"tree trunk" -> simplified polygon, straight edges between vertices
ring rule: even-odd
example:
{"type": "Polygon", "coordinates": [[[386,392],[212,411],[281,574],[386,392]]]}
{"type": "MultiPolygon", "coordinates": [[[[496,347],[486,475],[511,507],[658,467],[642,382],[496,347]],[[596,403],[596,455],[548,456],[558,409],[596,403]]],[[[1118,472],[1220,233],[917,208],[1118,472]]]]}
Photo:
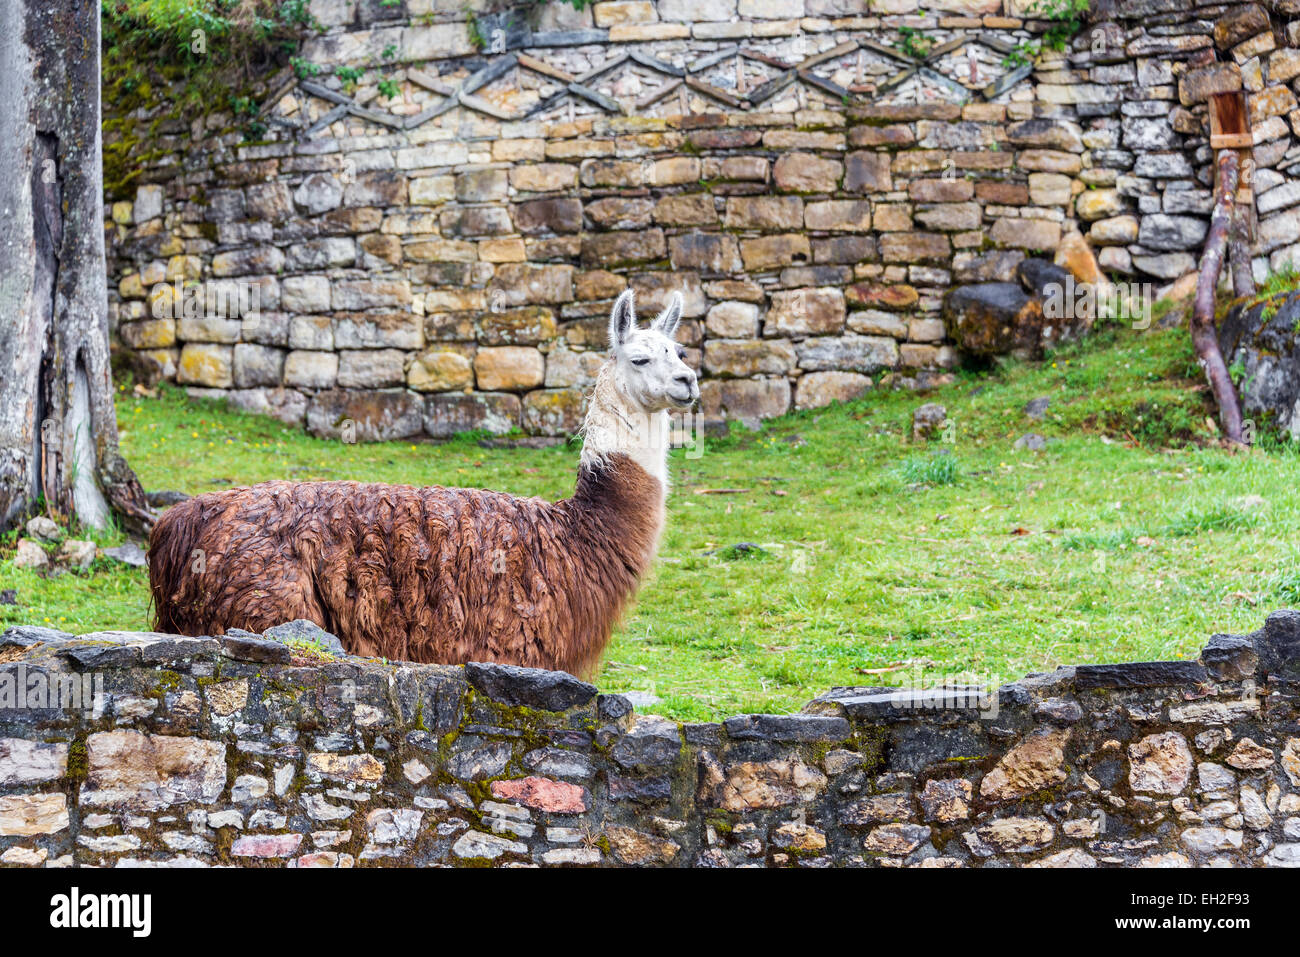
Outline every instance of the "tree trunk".
{"type": "Polygon", "coordinates": [[[1219,345],[1215,323],[1215,306],[1216,290],[1224,261],[1229,231],[1234,219],[1234,199],[1238,182],[1239,159],[1235,151],[1223,151],[1218,160],[1218,181],[1216,201],[1209,231],[1201,260],[1191,322],[1193,344],[1219,409],[1221,426],[1230,443],[1243,444],[1243,425],[1239,402],[1219,345]]]}
{"type": "Polygon", "coordinates": [[[109,356],[101,159],[100,94],[100,0],[4,0],[0,5],[0,240],[3,261],[0,265],[0,530],[8,528],[43,501],[47,512],[59,519],[76,519],[85,527],[104,528],[114,510],[134,529],[145,530],[153,523],[142,488],[119,452],[109,356]]]}

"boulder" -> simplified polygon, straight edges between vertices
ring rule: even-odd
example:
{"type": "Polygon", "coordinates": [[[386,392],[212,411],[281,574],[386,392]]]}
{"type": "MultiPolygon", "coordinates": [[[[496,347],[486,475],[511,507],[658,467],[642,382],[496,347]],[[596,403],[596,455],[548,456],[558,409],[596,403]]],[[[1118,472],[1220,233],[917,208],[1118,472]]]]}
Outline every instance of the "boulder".
{"type": "Polygon", "coordinates": [[[49,561],[45,550],[36,542],[29,539],[19,539],[16,552],[13,562],[15,568],[38,568],[48,565],[49,561]]]}
{"type": "Polygon", "coordinates": [[[1300,438],[1300,335],[1295,331],[1300,322],[1300,295],[1292,292],[1261,302],[1236,305],[1226,315],[1219,329],[1220,347],[1229,366],[1245,370],[1238,387],[1244,416],[1258,424],[1267,421],[1294,438],[1300,438]]]}
{"type": "Polygon", "coordinates": [[[986,282],[953,288],[944,296],[942,314],[949,337],[964,351],[973,355],[988,356],[1010,353],[1022,357],[1038,357],[1042,350],[1040,339],[1043,325],[1042,302],[1028,294],[1015,282],[986,282]]]}
{"type": "Polygon", "coordinates": [[[46,516],[37,516],[27,521],[26,530],[29,536],[40,541],[50,543],[59,541],[62,537],[62,533],[56,523],[46,516]]]}
{"type": "Polygon", "coordinates": [[[59,560],[83,570],[88,569],[93,562],[97,555],[97,546],[93,541],[68,539],[62,543],[58,556],[59,560]]]}
{"type": "Polygon", "coordinates": [[[1036,258],[1027,258],[1020,263],[1015,271],[1017,279],[1028,293],[1041,297],[1046,297],[1054,286],[1064,289],[1072,274],[1067,270],[1044,259],[1036,258]]]}
{"type": "Polygon", "coordinates": [[[306,413],[307,430],[319,438],[339,438],[346,442],[390,441],[416,435],[423,431],[422,407],[418,396],[405,391],[366,391],[328,390],[316,394],[312,399],[306,413]]]}
{"type": "Polygon", "coordinates": [[[935,403],[925,403],[914,411],[912,421],[912,435],[913,441],[926,440],[934,438],[942,432],[947,423],[947,414],[945,406],[935,403]]]}

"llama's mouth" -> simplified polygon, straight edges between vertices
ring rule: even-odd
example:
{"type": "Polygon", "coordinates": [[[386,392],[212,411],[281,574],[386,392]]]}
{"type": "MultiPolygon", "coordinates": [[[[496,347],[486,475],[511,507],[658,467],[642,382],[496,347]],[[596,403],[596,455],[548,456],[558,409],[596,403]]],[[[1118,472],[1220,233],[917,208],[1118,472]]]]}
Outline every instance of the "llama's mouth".
{"type": "Polygon", "coordinates": [[[669,393],[669,397],[677,408],[682,409],[689,409],[696,401],[699,396],[688,390],[684,397],[669,393]]]}

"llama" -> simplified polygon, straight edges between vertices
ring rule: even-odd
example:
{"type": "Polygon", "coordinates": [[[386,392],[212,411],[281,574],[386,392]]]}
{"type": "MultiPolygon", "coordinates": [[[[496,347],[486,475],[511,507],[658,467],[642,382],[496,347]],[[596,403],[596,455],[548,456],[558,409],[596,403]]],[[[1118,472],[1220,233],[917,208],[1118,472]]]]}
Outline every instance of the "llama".
{"type": "Polygon", "coordinates": [[[654,557],[664,526],[668,485],[669,409],[688,409],[700,398],[697,380],[675,338],[683,303],[679,293],[648,328],[638,328],[630,289],[613,304],[609,332],[611,355],[599,371],[586,418],[575,495],[555,503],[482,490],[335,482],[294,483],[279,481],[196,496],[165,511],[152,532],[148,557],[156,630],[185,635],[218,635],[233,627],[259,633],[288,620],[308,619],[338,636],[349,653],[429,663],[497,662],[591,675],[623,610],[654,557]]]}

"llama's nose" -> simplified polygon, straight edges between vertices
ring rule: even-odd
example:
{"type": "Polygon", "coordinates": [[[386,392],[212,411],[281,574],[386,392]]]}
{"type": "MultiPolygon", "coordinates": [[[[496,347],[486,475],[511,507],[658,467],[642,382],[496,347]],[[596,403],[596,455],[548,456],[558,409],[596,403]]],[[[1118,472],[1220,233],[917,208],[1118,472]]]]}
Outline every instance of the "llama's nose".
{"type": "Polygon", "coordinates": [[[686,387],[688,393],[693,394],[696,388],[697,382],[696,376],[693,372],[689,372],[675,376],[675,381],[679,384],[686,387]]]}

